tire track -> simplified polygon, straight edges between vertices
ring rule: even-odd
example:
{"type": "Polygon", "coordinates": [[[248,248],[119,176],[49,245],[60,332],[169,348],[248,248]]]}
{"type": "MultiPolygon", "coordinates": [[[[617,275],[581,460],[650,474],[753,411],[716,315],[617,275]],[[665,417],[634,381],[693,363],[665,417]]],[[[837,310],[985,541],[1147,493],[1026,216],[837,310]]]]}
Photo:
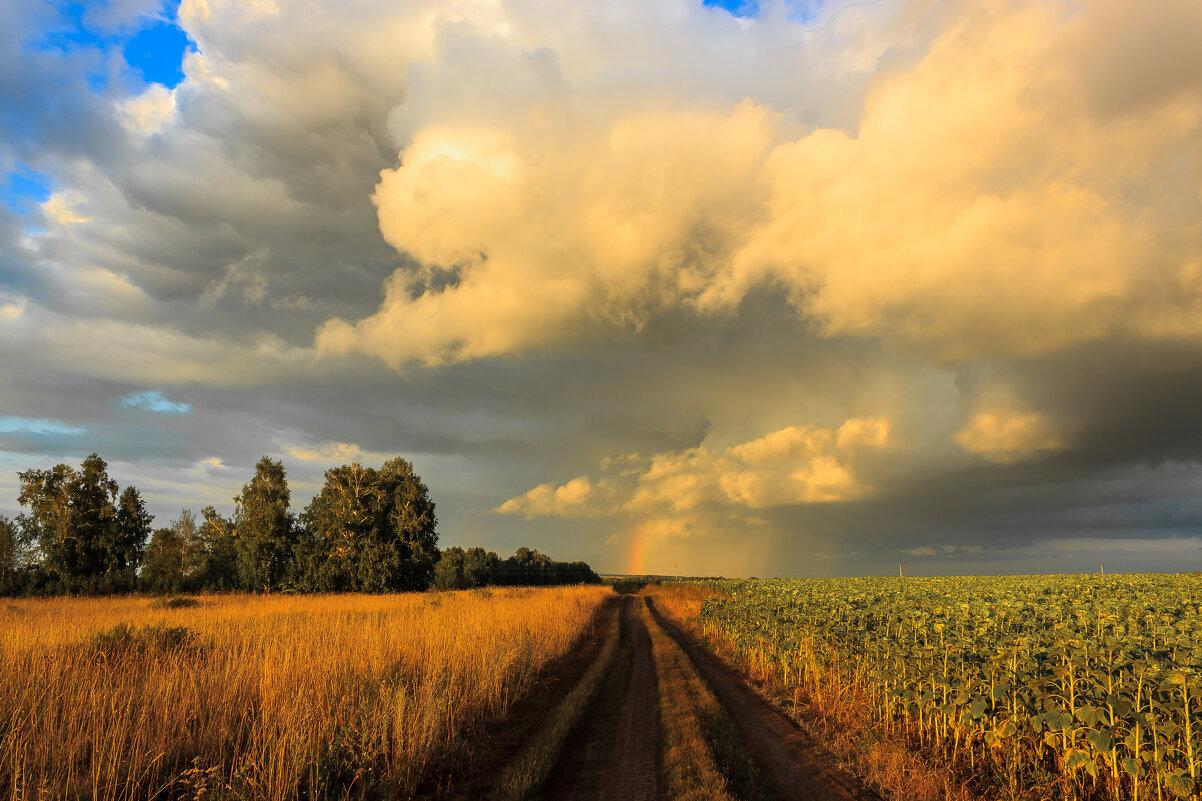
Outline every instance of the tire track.
{"type": "Polygon", "coordinates": [[[774,786],[780,798],[792,801],[861,801],[880,797],[867,789],[854,777],[831,764],[829,758],[816,743],[809,739],[785,713],[770,704],[746,684],[744,679],[702,648],[695,640],[672,621],[661,615],[651,598],[643,598],[654,620],[685,652],[725,709],[762,769],[774,786]]]}
{"type": "Polygon", "coordinates": [[[659,724],[656,677],[649,633],[633,608],[634,596],[624,596],[621,614],[622,644],[615,664],[608,675],[592,708],[564,748],[564,755],[553,774],[542,797],[546,801],[656,801],[659,786],[657,757],[659,724]]]}

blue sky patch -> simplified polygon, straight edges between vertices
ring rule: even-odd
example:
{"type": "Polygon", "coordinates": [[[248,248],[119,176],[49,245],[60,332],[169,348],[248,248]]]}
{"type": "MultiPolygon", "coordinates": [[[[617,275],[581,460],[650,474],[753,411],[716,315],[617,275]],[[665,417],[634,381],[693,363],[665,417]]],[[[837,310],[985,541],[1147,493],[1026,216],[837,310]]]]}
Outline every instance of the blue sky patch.
{"type": "Polygon", "coordinates": [[[29,418],[11,415],[0,417],[0,433],[28,433],[44,435],[78,435],[86,433],[86,429],[68,424],[57,420],[41,418],[29,418]]]}
{"type": "Polygon", "coordinates": [[[29,211],[31,207],[47,200],[51,193],[49,178],[43,174],[18,161],[12,170],[5,172],[0,178],[0,201],[13,212],[19,214],[29,211]]]}
{"type": "Polygon", "coordinates": [[[190,40],[179,26],[161,19],[150,27],[140,31],[125,43],[123,52],[127,63],[140,73],[146,83],[160,83],[172,89],[183,80],[182,61],[190,40]]]}
{"type": "Polygon", "coordinates": [[[170,414],[185,414],[191,410],[191,404],[186,402],[177,402],[169,400],[163,392],[156,390],[147,390],[123,397],[121,401],[124,406],[157,413],[170,414]]]}
{"type": "Polygon", "coordinates": [[[757,0],[704,0],[704,5],[712,7],[722,8],[734,16],[739,17],[755,17],[758,13],[759,9],[757,0]]]}
{"type": "MultiPolygon", "coordinates": [[[[172,89],[183,80],[182,60],[192,42],[177,24],[178,0],[170,0],[163,4],[158,14],[127,21],[114,28],[107,28],[92,21],[87,4],[69,3],[57,5],[59,23],[43,31],[42,38],[34,45],[37,50],[70,53],[85,50],[120,51],[129,67],[146,83],[160,83],[172,89]]],[[[102,70],[93,70],[86,75],[89,86],[96,93],[106,88],[109,76],[102,70]]]]}

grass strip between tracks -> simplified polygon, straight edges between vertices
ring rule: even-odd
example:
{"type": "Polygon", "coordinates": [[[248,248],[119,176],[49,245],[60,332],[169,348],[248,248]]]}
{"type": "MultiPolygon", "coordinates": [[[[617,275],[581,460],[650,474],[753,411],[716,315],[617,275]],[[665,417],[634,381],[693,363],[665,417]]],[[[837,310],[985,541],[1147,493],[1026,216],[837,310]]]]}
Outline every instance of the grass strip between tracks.
{"type": "Polygon", "coordinates": [[[641,597],[637,608],[650,633],[659,689],[660,727],[664,787],[668,801],[768,801],[773,797],[732,721],[696,670],[691,660],[650,615],[641,597]]]}
{"type": "Polygon", "coordinates": [[[621,626],[618,619],[622,604],[614,603],[609,613],[611,620],[606,640],[597,658],[573,688],[548,714],[544,726],[535,733],[527,745],[505,769],[497,783],[493,796],[496,801],[518,801],[530,797],[543,785],[557,761],[565,742],[580,720],[613,662],[617,652],[621,626]]]}

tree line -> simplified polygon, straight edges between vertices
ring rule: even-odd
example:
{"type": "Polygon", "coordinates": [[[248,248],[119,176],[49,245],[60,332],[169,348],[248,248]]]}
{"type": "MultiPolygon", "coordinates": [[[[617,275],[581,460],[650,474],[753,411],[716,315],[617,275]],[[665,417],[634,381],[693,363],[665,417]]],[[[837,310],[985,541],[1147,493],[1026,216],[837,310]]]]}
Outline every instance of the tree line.
{"type": "Polygon", "coordinates": [[[234,514],[227,518],[208,505],[198,517],[186,509],[166,527],[152,529],[153,519],[136,487],[119,488],[100,455],[93,453],[76,469],[64,464],[18,473],[22,512],[14,520],[0,515],[0,595],[144,592],[163,593],[201,591],[388,592],[506,585],[598,583],[599,576],[584,562],[558,562],[524,546],[506,560],[481,548],[438,548],[437,519],[429,490],[406,459],[394,458],[375,468],[353,463],[326,470],[324,486],[298,516],[290,512],[291,496],[282,462],[263,456],[256,465],[254,475],[235,498],[234,514]]]}

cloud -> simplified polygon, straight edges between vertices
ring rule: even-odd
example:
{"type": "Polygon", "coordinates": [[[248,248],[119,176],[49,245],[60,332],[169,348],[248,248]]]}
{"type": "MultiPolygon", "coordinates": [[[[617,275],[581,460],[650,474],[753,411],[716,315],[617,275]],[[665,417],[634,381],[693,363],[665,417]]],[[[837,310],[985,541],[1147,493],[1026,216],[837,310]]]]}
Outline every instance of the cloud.
{"type": "Polygon", "coordinates": [[[566,518],[590,517],[605,513],[606,507],[600,505],[606,496],[613,496],[613,486],[604,481],[598,486],[593,484],[588,477],[583,476],[571,480],[558,487],[550,483],[545,483],[531,489],[521,496],[509,499],[494,510],[498,514],[521,514],[528,518],[547,516],[566,518]]]}
{"type": "MultiPolygon", "coordinates": [[[[505,550],[524,544],[604,566],[699,572],[865,572],[896,564],[899,548],[931,547],[930,569],[1081,567],[1028,547],[1038,538],[1194,536],[1202,527],[1196,493],[1202,438],[1200,151],[1199,6],[1189,0],[1152,0],[1135,15],[1120,1],[890,0],[819,8],[807,19],[769,2],[743,20],[698,2],[525,3],[184,0],[178,22],[193,42],[174,90],[149,87],[111,50],[38,51],[58,12],[21,3],[0,33],[4,172],[19,164],[44,180],[43,203],[0,208],[0,400],[5,414],[29,420],[86,421],[88,445],[115,459],[164,515],[184,504],[227,504],[261,453],[287,454],[297,499],[320,485],[322,469],[364,452],[414,453],[436,496],[446,541],[505,550]],[[166,431],[105,402],[139,387],[185,388],[194,409],[166,431]]],[[[34,435],[6,431],[6,472],[79,456],[80,435],[34,435]]],[[[115,27],[154,10],[142,0],[121,1],[115,27]]],[[[1125,550],[1125,564],[1172,568],[1125,550]]],[[[16,492],[5,483],[0,508],[12,509],[16,492]]]]}
{"type": "Polygon", "coordinates": [[[220,278],[206,285],[200,296],[200,306],[213,306],[229,292],[238,294],[244,307],[261,304],[266,297],[268,288],[268,280],[261,270],[262,266],[271,256],[270,248],[263,247],[247,254],[235,262],[227,264],[220,278]]]}
{"type": "Polygon", "coordinates": [[[41,204],[42,211],[45,216],[59,225],[66,226],[88,222],[89,218],[83,216],[74,211],[71,206],[72,202],[78,200],[78,195],[74,193],[65,194],[60,192],[56,192],[51,194],[47,200],[41,204]]]}
{"type": "MultiPolygon", "coordinates": [[[[1135,113],[1099,113],[1092,63],[1077,56],[1126,45],[1128,33],[1106,22],[1116,7],[1104,2],[1067,14],[1040,3],[951,5],[924,55],[877,71],[854,133],[825,127],[795,137],[779,109],[750,99],[729,105],[682,100],[666,109],[646,110],[637,92],[624,103],[604,103],[587,77],[572,81],[556,53],[522,53],[498,35],[476,30],[477,56],[454,66],[445,62],[466,48],[449,36],[415,86],[426,117],[406,113],[401,166],[383,172],[374,196],[385,240],[425,264],[455,270],[456,282],[429,287],[409,272],[390,278],[379,311],[356,322],[334,317],[317,331],[316,348],[326,354],[365,352],[397,369],[410,361],[437,364],[555,346],[598,327],[638,328],[666,307],[683,306],[707,315],[730,313],[755,287],[778,286],[828,335],[883,336],[949,361],[1039,353],[1111,335],[1197,339],[1202,332],[1202,254],[1197,187],[1165,185],[1166,170],[1202,147],[1202,91],[1167,70],[1150,74],[1149,83],[1176,81],[1135,113]],[[462,104],[451,78],[495,87],[500,96],[472,111],[462,104]]],[[[1157,27],[1199,15],[1195,3],[1159,2],[1157,27]]]]}
{"type": "Polygon", "coordinates": [[[970,545],[966,546],[945,544],[938,546],[922,546],[906,549],[901,549],[901,552],[914,556],[923,557],[935,556],[937,554],[945,556],[952,554],[960,554],[964,555],[973,554],[981,554],[985,549],[981,546],[976,546],[970,545]]]}
{"type": "Polygon", "coordinates": [[[166,394],[158,390],[147,390],[134,393],[121,399],[121,403],[127,407],[163,414],[185,414],[191,411],[192,405],[186,402],[171,401],[166,394]]]}
{"type": "Polygon", "coordinates": [[[292,457],[304,461],[319,461],[347,463],[357,461],[370,461],[381,462],[390,457],[363,449],[357,444],[345,442],[329,442],[318,445],[302,446],[287,444],[282,446],[283,450],[292,457]]]}
{"type": "Polygon", "coordinates": [[[528,518],[547,516],[568,518],[622,516],[639,520],[642,534],[655,539],[667,536],[687,536],[713,527],[713,519],[734,515],[745,520],[753,519],[755,510],[794,504],[809,504],[851,500],[870,490],[856,478],[855,465],[864,454],[889,446],[889,424],[881,418],[848,419],[837,429],[793,425],[756,439],[719,449],[702,444],[682,451],[659,453],[641,461],[634,457],[605,457],[601,468],[612,473],[596,482],[584,475],[562,485],[542,484],[503,503],[493,511],[500,514],[521,514],[528,518]]]}
{"type": "Polygon", "coordinates": [[[232,344],[212,336],[188,335],[168,328],[107,320],[97,321],[51,318],[35,332],[34,351],[46,359],[52,358],[59,368],[113,380],[175,384],[194,382],[209,386],[258,385],[290,373],[300,366],[311,362],[311,351],[291,347],[269,332],[256,335],[249,342],[232,344]]]}
{"type": "Polygon", "coordinates": [[[1106,538],[1096,537],[1056,538],[1038,541],[1034,546],[1035,550],[1072,553],[1078,552],[1156,554],[1178,554],[1184,557],[1192,556],[1197,557],[1202,550],[1202,537],[1196,536],[1186,537],[1176,536],[1161,538],[1106,538]]]}
{"type": "Polygon", "coordinates": [[[1042,451],[1055,450],[1063,446],[1060,439],[1051,432],[1047,420],[1041,415],[1034,412],[1022,414],[1000,412],[978,412],[956,434],[955,439],[965,451],[983,456],[987,460],[1003,464],[1010,464],[1033,456],[1042,451]]]}
{"type": "Polygon", "coordinates": [[[1045,415],[1027,408],[1008,386],[995,382],[987,382],[982,386],[971,387],[966,399],[969,416],[955,434],[955,441],[966,452],[980,456],[991,463],[1012,464],[1031,459],[1044,452],[1060,450],[1066,446],[1064,437],[1056,431],[1052,423],[1045,415]]]}
{"type": "Polygon", "coordinates": [[[0,432],[5,433],[27,432],[32,434],[45,435],[60,435],[75,436],[87,433],[87,429],[57,420],[42,418],[31,418],[9,415],[0,417],[0,432]]]}
{"type": "Polygon", "coordinates": [[[0,292],[0,322],[7,323],[15,323],[22,317],[27,303],[24,299],[16,298],[0,292]]]}
{"type": "Polygon", "coordinates": [[[125,99],[118,104],[118,116],[127,131],[137,136],[146,136],[159,132],[167,121],[175,115],[176,109],[175,93],[161,84],[150,84],[142,94],[125,99]]]}

